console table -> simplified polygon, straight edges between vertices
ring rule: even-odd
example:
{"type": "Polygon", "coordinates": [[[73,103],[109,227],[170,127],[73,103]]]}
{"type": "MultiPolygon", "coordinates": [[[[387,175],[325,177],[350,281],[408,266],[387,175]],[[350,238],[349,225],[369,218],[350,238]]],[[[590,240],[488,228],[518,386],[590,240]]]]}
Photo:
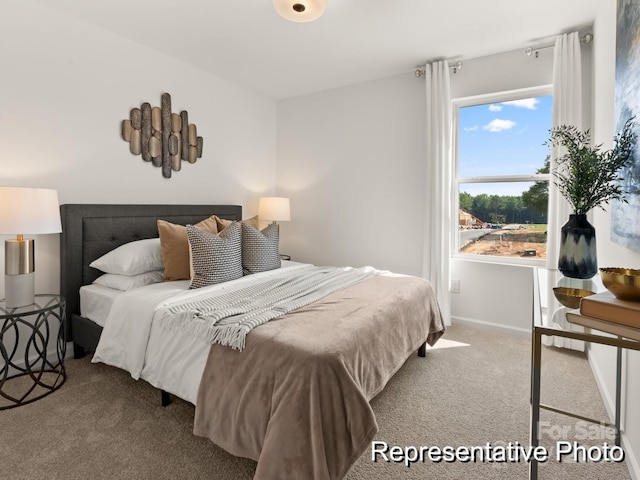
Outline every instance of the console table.
{"type": "MultiPolygon", "coordinates": [[[[577,310],[566,312],[567,322],[585,327],[585,332],[578,332],[534,325],[532,335],[531,390],[530,443],[532,447],[537,447],[539,443],[539,428],[540,410],[543,409],[569,416],[585,421],[615,428],[615,444],[620,447],[620,419],[622,348],[640,351],[640,329],[616,324],[600,319],[579,314],[577,310]],[[616,380],[615,419],[613,424],[583,416],[540,403],[542,336],[556,336],[617,347],[616,380]],[[614,338],[594,332],[594,330],[614,335],[614,338]]],[[[529,465],[529,480],[538,480],[538,462],[533,459],[529,465]]]]}

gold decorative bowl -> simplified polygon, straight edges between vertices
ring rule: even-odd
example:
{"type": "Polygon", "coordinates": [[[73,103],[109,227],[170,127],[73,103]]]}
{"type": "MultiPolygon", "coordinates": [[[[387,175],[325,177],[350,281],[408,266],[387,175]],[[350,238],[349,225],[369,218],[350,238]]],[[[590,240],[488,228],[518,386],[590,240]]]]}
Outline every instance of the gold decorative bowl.
{"type": "Polygon", "coordinates": [[[554,295],[559,302],[566,307],[571,309],[575,309],[579,308],[581,299],[587,296],[592,295],[596,292],[593,291],[575,288],[563,287],[555,287],[553,289],[554,295]]]}
{"type": "Polygon", "coordinates": [[[600,268],[600,273],[603,284],[615,297],[621,300],[635,301],[636,302],[640,301],[640,270],[634,269],[606,267],[608,268],[600,268]]]}

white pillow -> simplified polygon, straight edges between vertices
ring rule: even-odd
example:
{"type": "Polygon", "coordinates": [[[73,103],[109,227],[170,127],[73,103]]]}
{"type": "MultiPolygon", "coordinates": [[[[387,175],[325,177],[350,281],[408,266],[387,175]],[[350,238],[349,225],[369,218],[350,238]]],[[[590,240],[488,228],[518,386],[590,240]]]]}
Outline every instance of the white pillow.
{"type": "Polygon", "coordinates": [[[109,252],[90,263],[90,266],[106,273],[125,275],[135,275],[152,271],[163,270],[164,266],[162,261],[160,239],[157,238],[134,241],[124,244],[109,252]]]}
{"type": "Polygon", "coordinates": [[[93,283],[118,290],[125,291],[151,284],[163,282],[164,278],[164,274],[162,270],[158,271],[153,271],[135,275],[104,274],[97,278],[93,283]]]}

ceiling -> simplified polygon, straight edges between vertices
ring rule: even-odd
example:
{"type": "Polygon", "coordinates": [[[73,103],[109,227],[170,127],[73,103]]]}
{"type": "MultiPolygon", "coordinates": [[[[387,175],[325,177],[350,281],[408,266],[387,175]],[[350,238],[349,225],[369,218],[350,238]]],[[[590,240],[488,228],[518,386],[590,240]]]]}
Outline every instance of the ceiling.
{"type": "Polygon", "coordinates": [[[516,49],[550,40],[553,35],[591,26],[601,0],[485,0],[329,0],[324,15],[312,23],[294,23],[281,18],[268,0],[35,0],[134,41],[196,66],[227,80],[250,88],[275,99],[286,98],[411,71],[426,61],[445,58],[463,60],[516,49]]]}

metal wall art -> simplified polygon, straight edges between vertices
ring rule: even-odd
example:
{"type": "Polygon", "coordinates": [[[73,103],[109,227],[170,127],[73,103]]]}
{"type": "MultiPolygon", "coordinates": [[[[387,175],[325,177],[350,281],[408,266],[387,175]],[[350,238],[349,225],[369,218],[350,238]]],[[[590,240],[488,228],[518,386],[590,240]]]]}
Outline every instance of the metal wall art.
{"type": "Polygon", "coordinates": [[[183,110],[179,114],[171,112],[171,97],[167,92],[161,95],[161,107],[151,107],[149,103],[143,103],[140,108],[131,109],[129,118],[122,121],[122,138],[129,143],[131,153],[135,155],[141,154],[143,160],[149,162],[158,167],[162,167],[162,176],[170,179],[172,171],[180,171],[182,159],[191,163],[202,157],[203,138],[197,135],[196,125],[188,123],[188,112],[183,110]]]}

